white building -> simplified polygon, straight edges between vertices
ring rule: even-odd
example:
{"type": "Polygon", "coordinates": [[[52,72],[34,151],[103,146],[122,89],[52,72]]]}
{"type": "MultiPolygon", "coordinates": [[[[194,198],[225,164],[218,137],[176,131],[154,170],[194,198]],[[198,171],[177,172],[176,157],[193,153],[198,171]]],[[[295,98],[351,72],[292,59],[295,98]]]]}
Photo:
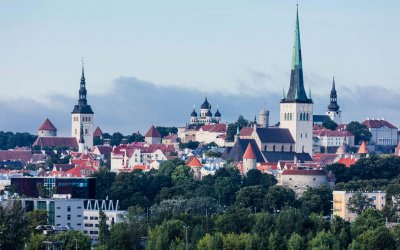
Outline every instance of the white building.
{"type": "Polygon", "coordinates": [[[38,131],[38,137],[52,137],[57,136],[57,130],[56,128],[51,121],[47,118],[39,128],[38,131]]]}
{"type": "Polygon", "coordinates": [[[58,226],[67,226],[75,230],[83,231],[83,219],[84,199],[54,198],[21,198],[22,205],[27,212],[35,210],[46,210],[48,213],[48,224],[58,226]]]}
{"type": "MultiPolygon", "coordinates": [[[[339,216],[340,217],[347,221],[353,221],[357,218],[357,214],[349,212],[347,205],[348,205],[349,199],[357,192],[341,191],[333,191],[333,215],[339,216]]],[[[379,191],[376,191],[372,192],[362,192],[363,195],[365,195],[372,200],[373,206],[375,208],[378,210],[382,210],[386,204],[386,192],[379,191]]]]}
{"type": "Polygon", "coordinates": [[[86,200],[85,203],[85,207],[83,213],[84,219],[83,224],[84,226],[83,233],[89,236],[93,240],[97,241],[99,234],[99,226],[100,220],[99,215],[100,209],[105,213],[106,217],[106,222],[109,227],[109,229],[116,223],[122,222],[127,211],[118,209],[119,206],[118,201],[115,202],[111,200],[86,200]]]}
{"type": "Polygon", "coordinates": [[[367,118],[366,120],[361,123],[366,126],[367,126],[372,135],[371,139],[369,143],[372,145],[389,146],[396,146],[398,143],[398,128],[387,121],[383,118],[376,118],[378,119],[373,118],[371,119],[367,118]]]}
{"type": "Polygon", "coordinates": [[[72,124],[71,129],[71,136],[76,138],[77,141],[79,141],[81,137],[81,127],[82,125],[82,130],[84,134],[85,147],[89,149],[93,148],[94,117],[94,113],[92,110],[91,106],[87,104],[87,94],[85,78],[83,64],[82,67],[82,74],[80,84],[79,97],[78,104],[74,106],[74,108],[71,114],[71,120],[72,124]]]}

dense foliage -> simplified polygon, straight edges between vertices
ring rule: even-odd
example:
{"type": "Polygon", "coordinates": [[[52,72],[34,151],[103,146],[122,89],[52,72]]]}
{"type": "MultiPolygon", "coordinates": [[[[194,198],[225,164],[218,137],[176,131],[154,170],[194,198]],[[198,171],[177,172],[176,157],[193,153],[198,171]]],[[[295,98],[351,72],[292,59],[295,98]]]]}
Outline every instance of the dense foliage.
{"type": "Polygon", "coordinates": [[[0,131],[0,149],[3,150],[13,149],[16,147],[30,147],[35,141],[37,137],[38,136],[34,135],[24,132],[26,133],[20,133],[18,132],[14,134],[13,132],[6,132],[0,131]]]}
{"type": "Polygon", "coordinates": [[[371,132],[368,130],[367,126],[364,125],[356,121],[352,121],[354,122],[350,122],[346,127],[346,130],[352,133],[355,137],[355,144],[361,144],[362,141],[370,141],[370,140],[372,136],[371,132]]]}

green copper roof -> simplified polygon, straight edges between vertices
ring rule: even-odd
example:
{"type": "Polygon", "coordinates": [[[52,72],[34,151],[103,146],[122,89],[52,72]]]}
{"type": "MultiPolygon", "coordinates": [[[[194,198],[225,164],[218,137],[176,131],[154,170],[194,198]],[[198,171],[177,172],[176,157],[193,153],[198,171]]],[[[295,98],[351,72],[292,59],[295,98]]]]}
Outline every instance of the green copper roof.
{"type": "Polygon", "coordinates": [[[296,23],[295,32],[294,43],[292,59],[292,64],[291,69],[294,70],[296,65],[297,65],[299,69],[302,69],[302,62],[301,49],[300,36],[299,17],[298,13],[298,9],[297,7],[296,18],[296,23]]]}

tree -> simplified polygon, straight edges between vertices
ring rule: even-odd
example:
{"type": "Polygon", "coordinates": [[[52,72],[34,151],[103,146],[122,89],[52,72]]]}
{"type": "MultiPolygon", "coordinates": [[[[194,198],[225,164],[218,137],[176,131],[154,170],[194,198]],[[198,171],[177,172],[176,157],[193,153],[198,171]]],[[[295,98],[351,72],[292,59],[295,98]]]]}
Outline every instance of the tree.
{"type": "Polygon", "coordinates": [[[271,233],[268,239],[269,245],[269,249],[272,250],[282,250],[286,249],[286,242],[285,238],[282,237],[278,232],[279,231],[274,231],[276,232],[271,233]]]}
{"type": "Polygon", "coordinates": [[[112,186],[116,178],[116,173],[107,171],[106,169],[100,167],[99,171],[96,172],[91,175],[91,177],[96,177],[96,198],[99,199],[106,199],[106,198],[109,194],[110,189],[112,186]]]}
{"type": "Polygon", "coordinates": [[[328,232],[324,231],[320,231],[310,242],[309,244],[311,250],[331,250],[335,249],[339,250],[340,248],[340,243],[334,235],[329,231],[328,232]]]}
{"type": "Polygon", "coordinates": [[[368,208],[373,207],[373,202],[372,198],[367,198],[369,197],[361,192],[355,192],[351,198],[350,196],[347,206],[348,210],[352,213],[357,213],[355,214],[359,215],[365,210],[368,208]]]}
{"type": "Polygon", "coordinates": [[[322,124],[323,127],[330,130],[335,131],[337,128],[338,126],[339,125],[330,119],[326,119],[322,124]]]}
{"type": "Polygon", "coordinates": [[[37,232],[36,231],[35,228],[39,225],[47,225],[48,223],[48,214],[46,210],[34,210],[30,212],[29,212],[25,215],[27,215],[28,224],[27,226],[28,232],[33,233],[37,232]]]}
{"type": "Polygon", "coordinates": [[[107,224],[107,218],[105,213],[101,210],[99,212],[99,236],[98,241],[99,245],[106,245],[109,240],[110,235],[109,228],[107,224]]]}
{"type": "Polygon", "coordinates": [[[227,130],[226,133],[226,140],[229,141],[233,141],[233,140],[239,126],[239,130],[245,127],[249,126],[250,122],[247,120],[241,115],[240,115],[235,123],[232,123],[228,124],[227,130]]]}
{"type": "Polygon", "coordinates": [[[247,173],[243,180],[243,182],[242,186],[252,186],[259,185],[268,190],[271,186],[275,185],[277,182],[274,176],[270,174],[265,174],[261,173],[258,169],[252,169],[247,172],[247,173]]]}
{"type": "Polygon", "coordinates": [[[236,194],[236,206],[244,208],[251,208],[252,210],[259,211],[263,208],[264,208],[264,201],[266,192],[262,187],[258,185],[259,186],[250,186],[241,188],[236,194]]]}
{"type": "Polygon", "coordinates": [[[323,187],[313,188],[309,188],[305,191],[300,199],[302,210],[317,213],[321,213],[321,212],[325,215],[329,215],[331,211],[332,191],[326,186],[321,186],[323,187]]]}
{"type": "Polygon", "coordinates": [[[113,146],[120,145],[122,141],[124,138],[124,137],[121,133],[117,132],[116,132],[111,136],[110,145],[113,146]]]}
{"type": "Polygon", "coordinates": [[[64,242],[63,247],[63,249],[68,250],[82,249],[83,250],[90,250],[91,248],[91,242],[89,236],[86,235],[79,231],[78,231],[69,230],[58,234],[53,238],[57,241],[61,241],[64,242]]]}
{"type": "Polygon", "coordinates": [[[372,208],[369,208],[359,215],[351,226],[351,231],[354,238],[366,231],[371,229],[375,229],[380,227],[385,226],[385,221],[380,211],[377,210],[372,208]]]}
{"type": "Polygon", "coordinates": [[[355,137],[355,144],[359,144],[362,141],[370,141],[370,140],[372,136],[371,132],[368,129],[368,127],[356,121],[352,121],[346,126],[346,130],[352,133],[355,137]]]}
{"type": "Polygon", "coordinates": [[[28,220],[20,200],[12,200],[11,202],[10,200],[6,209],[4,209],[0,205],[0,243],[1,249],[23,249],[25,241],[29,233],[27,228],[28,220]]]}
{"type": "Polygon", "coordinates": [[[335,216],[332,221],[330,230],[338,239],[340,243],[341,249],[347,249],[352,240],[351,232],[350,223],[341,218],[342,217],[335,216]]]}
{"type": "Polygon", "coordinates": [[[44,234],[32,234],[28,241],[27,240],[26,248],[24,249],[29,250],[45,250],[45,246],[42,242],[46,240],[46,235],[44,234]]]}
{"type": "Polygon", "coordinates": [[[274,186],[269,189],[269,190],[266,196],[266,202],[268,206],[271,210],[272,211],[277,212],[275,211],[279,210],[285,206],[290,206],[294,204],[295,200],[295,194],[293,190],[292,189],[280,186],[274,186]]]}
{"type": "Polygon", "coordinates": [[[306,249],[305,242],[304,244],[304,239],[298,234],[297,233],[293,233],[289,239],[288,242],[288,250],[302,250],[306,249]]]}
{"type": "Polygon", "coordinates": [[[171,242],[175,239],[184,239],[184,225],[185,225],[182,221],[173,219],[175,220],[167,220],[151,229],[149,231],[147,243],[147,249],[169,249],[171,242]]]}
{"type": "Polygon", "coordinates": [[[364,232],[355,239],[354,239],[348,249],[351,250],[356,250],[360,249],[369,250],[383,249],[388,250],[392,250],[396,249],[396,243],[393,237],[389,231],[385,226],[382,226],[377,228],[368,230],[364,232]]]}

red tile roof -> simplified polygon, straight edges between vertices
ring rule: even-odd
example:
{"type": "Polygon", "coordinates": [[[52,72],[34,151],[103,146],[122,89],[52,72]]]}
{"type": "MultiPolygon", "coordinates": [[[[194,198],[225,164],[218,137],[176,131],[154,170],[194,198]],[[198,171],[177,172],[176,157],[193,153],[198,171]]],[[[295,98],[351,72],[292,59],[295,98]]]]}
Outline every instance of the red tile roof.
{"type": "Polygon", "coordinates": [[[206,131],[214,133],[226,133],[227,125],[222,123],[220,124],[216,124],[204,125],[200,128],[202,131],[206,131]]]}
{"type": "Polygon", "coordinates": [[[323,170],[307,170],[301,169],[299,170],[295,169],[292,169],[288,170],[283,170],[282,175],[326,175],[326,172],[323,170]]]}
{"type": "Polygon", "coordinates": [[[243,127],[240,131],[240,136],[251,136],[254,130],[254,128],[250,127],[243,127]]]}
{"type": "Polygon", "coordinates": [[[380,128],[385,126],[389,128],[396,129],[397,129],[397,127],[388,122],[383,119],[368,119],[364,121],[363,120],[362,124],[365,125],[369,128],[380,128]]]}
{"type": "Polygon", "coordinates": [[[340,130],[331,131],[333,130],[325,129],[318,129],[313,131],[313,135],[319,136],[330,137],[346,137],[353,136],[353,134],[348,131],[344,130],[338,131],[340,130]]]}
{"type": "Polygon", "coordinates": [[[38,137],[34,143],[33,146],[47,147],[66,146],[72,148],[78,147],[78,145],[77,141],[75,137],[38,137]]]}
{"type": "Polygon", "coordinates": [[[197,157],[193,157],[192,159],[188,164],[188,166],[193,167],[200,167],[204,166],[202,164],[197,157]]]}
{"type": "Polygon", "coordinates": [[[346,166],[346,167],[350,167],[352,165],[356,163],[357,159],[353,157],[346,158],[344,157],[338,160],[340,161],[337,162],[338,164],[342,164],[346,166]]]}
{"type": "Polygon", "coordinates": [[[161,134],[159,132],[154,126],[153,124],[145,135],[145,137],[150,137],[161,138],[161,134]]]}
{"type": "Polygon", "coordinates": [[[29,150],[1,150],[0,153],[0,161],[20,161],[25,164],[26,163],[31,161],[33,157],[32,152],[29,150]]]}
{"type": "Polygon", "coordinates": [[[38,130],[54,131],[58,131],[57,130],[50,120],[47,118],[39,128],[38,130]]]}
{"type": "Polygon", "coordinates": [[[256,159],[256,157],[254,153],[253,149],[250,143],[249,143],[243,156],[243,159],[256,159]]]}
{"type": "Polygon", "coordinates": [[[102,137],[103,135],[103,133],[99,127],[97,127],[94,132],[93,135],[95,137],[102,137]]]}
{"type": "Polygon", "coordinates": [[[143,171],[147,169],[146,165],[134,165],[133,168],[133,170],[143,170],[143,171]]]}
{"type": "Polygon", "coordinates": [[[98,171],[97,170],[91,166],[89,166],[81,165],[67,171],[65,173],[67,176],[70,175],[74,177],[84,177],[89,176],[94,173],[98,171]]]}

